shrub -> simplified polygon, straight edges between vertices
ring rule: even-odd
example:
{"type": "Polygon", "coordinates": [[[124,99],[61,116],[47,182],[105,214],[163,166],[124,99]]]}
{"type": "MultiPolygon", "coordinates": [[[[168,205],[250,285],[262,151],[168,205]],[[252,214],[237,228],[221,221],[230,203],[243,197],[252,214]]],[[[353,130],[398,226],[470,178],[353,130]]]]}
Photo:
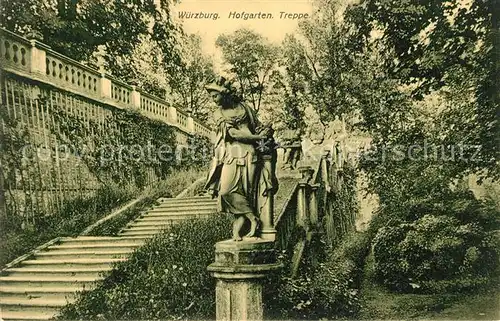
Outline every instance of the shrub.
{"type": "Polygon", "coordinates": [[[297,279],[283,278],[278,289],[267,294],[269,302],[269,309],[278,309],[273,316],[279,314],[279,318],[292,319],[313,319],[345,317],[354,315],[359,309],[359,288],[364,262],[370,246],[370,239],[367,233],[354,233],[343,240],[338,247],[327,252],[326,260],[315,267],[310,264],[303,264],[302,274],[297,279]]]}
{"type": "Polygon", "coordinates": [[[402,291],[425,292],[440,292],[470,289],[485,283],[490,275],[496,268],[498,257],[493,235],[485,230],[479,223],[467,219],[455,212],[463,221],[451,215],[442,215],[430,213],[409,223],[404,222],[384,227],[379,230],[374,240],[375,272],[379,280],[393,290],[402,291]]]}
{"type": "Polygon", "coordinates": [[[208,272],[207,267],[214,259],[214,246],[216,242],[230,237],[230,218],[215,214],[213,218],[183,222],[172,227],[150,240],[133,254],[128,261],[117,264],[112,272],[94,290],[81,294],[75,303],[64,307],[59,318],[64,319],[82,319],[87,320],[106,319],[213,319],[215,315],[215,280],[208,272]]]}

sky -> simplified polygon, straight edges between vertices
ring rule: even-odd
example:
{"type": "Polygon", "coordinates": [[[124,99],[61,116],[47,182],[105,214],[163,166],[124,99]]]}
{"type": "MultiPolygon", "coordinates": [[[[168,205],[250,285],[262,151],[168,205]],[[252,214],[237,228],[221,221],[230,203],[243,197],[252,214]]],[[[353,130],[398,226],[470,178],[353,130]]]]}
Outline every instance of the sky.
{"type": "Polygon", "coordinates": [[[287,33],[294,33],[298,25],[299,19],[291,19],[281,14],[282,11],[288,14],[311,14],[313,9],[311,0],[200,0],[181,0],[181,3],[174,6],[173,11],[174,19],[183,22],[184,30],[188,33],[197,33],[201,36],[203,43],[203,51],[214,58],[216,65],[220,65],[221,55],[215,44],[218,35],[224,33],[231,33],[240,28],[245,27],[252,29],[266,37],[270,42],[281,43],[287,33]],[[270,13],[273,17],[269,19],[249,19],[247,20],[229,17],[231,12],[242,13],[270,13]],[[206,18],[186,18],[182,19],[178,16],[184,12],[203,13],[204,15],[218,13],[218,19],[206,18]]]}

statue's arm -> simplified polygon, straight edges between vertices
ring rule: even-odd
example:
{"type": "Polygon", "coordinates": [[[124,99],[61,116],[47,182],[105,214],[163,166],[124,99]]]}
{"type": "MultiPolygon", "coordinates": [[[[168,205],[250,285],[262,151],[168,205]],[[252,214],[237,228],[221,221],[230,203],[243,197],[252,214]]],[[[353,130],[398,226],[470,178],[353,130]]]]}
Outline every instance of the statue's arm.
{"type": "Polygon", "coordinates": [[[258,141],[266,138],[267,136],[264,134],[253,134],[239,130],[235,128],[229,128],[228,133],[231,137],[237,141],[243,142],[246,143],[250,143],[258,141]]]}

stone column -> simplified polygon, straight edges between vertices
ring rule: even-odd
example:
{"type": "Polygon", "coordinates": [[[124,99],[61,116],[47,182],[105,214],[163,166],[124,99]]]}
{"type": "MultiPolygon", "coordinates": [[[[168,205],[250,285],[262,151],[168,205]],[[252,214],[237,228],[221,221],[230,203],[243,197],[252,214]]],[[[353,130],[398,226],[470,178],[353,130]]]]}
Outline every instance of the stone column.
{"type": "MultiPolygon", "coordinates": [[[[268,193],[268,194],[265,198],[265,203],[261,205],[260,219],[262,223],[261,238],[267,240],[271,241],[275,241],[276,235],[276,231],[274,227],[274,196],[272,193],[268,193]]],[[[262,155],[264,171],[268,173],[273,173],[272,155],[262,155]]]]}
{"type": "Polygon", "coordinates": [[[276,263],[276,257],[274,247],[274,242],[261,239],[255,240],[245,240],[237,242],[232,240],[221,241],[216,244],[215,258],[215,262],[210,265],[208,269],[216,279],[216,320],[263,320],[263,306],[262,293],[264,281],[269,274],[274,271],[281,268],[280,264],[276,263]]]}
{"type": "Polygon", "coordinates": [[[302,178],[298,185],[299,187],[298,191],[297,208],[298,213],[297,218],[297,223],[301,226],[308,230],[310,221],[309,214],[308,202],[309,186],[309,181],[311,180],[314,170],[309,166],[303,166],[298,168],[302,178]]]}
{"type": "Polygon", "coordinates": [[[298,184],[297,205],[297,224],[305,228],[308,224],[307,225],[308,219],[307,196],[307,187],[308,187],[307,183],[303,182],[299,182],[298,184]]]}
{"type": "Polygon", "coordinates": [[[311,225],[315,231],[318,226],[319,222],[318,203],[317,197],[317,193],[319,186],[319,184],[312,184],[310,187],[309,202],[308,207],[309,205],[309,216],[311,225]]]}

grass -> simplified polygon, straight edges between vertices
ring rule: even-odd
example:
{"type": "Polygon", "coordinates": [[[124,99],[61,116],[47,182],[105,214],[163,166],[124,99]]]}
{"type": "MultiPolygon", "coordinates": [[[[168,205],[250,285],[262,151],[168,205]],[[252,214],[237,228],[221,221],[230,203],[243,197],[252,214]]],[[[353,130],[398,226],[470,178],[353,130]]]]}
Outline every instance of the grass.
{"type": "Polygon", "coordinates": [[[500,320],[500,282],[498,277],[487,287],[473,293],[424,294],[413,294],[397,293],[391,292],[375,282],[373,266],[373,254],[370,254],[367,259],[361,293],[362,297],[362,309],[358,319],[399,320],[417,319],[434,320],[500,320]]]}

